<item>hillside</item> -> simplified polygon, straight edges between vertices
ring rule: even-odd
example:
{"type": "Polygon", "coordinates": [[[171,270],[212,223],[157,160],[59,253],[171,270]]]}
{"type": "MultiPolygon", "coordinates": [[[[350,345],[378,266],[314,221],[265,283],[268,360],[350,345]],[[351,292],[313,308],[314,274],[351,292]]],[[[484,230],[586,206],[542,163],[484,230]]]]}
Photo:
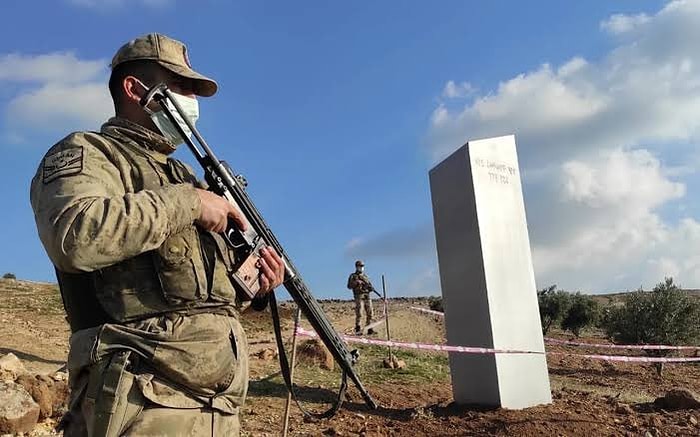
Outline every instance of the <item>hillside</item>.
{"type": "MultiPolygon", "coordinates": [[[[393,348],[393,353],[407,365],[404,369],[392,370],[381,366],[388,350],[382,346],[352,345],[360,351],[360,360],[356,368],[364,384],[380,406],[379,410],[368,411],[354,388],[349,389],[348,400],[335,417],[320,421],[306,421],[295,407],[292,411],[290,435],[396,436],[449,435],[553,435],[568,436],[589,435],[634,436],[699,435],[698,412],[684,409],[673,411],[655,405],[653,400],[676,388],[700,392],[700,366],[692,363],[668,365],[663,377],[658,377],[652,365],[603,361],[582,357],[582,353],[612,353],[604,349],[583,349],[560,345],[548,346],[548,361],[553,403],[517,411],[455,405],[452,401],[448,355],[442,353],[393,348]]],[[[67,353],[69,332],[55,285],[22,281],[1,280],[0,285],[0,356],[13,352],[32,373],[50,374],[63,367],[67,353]]],[[[279,371],[269,314],[247,311],[241,316],[250,344],[250,386],[248,400],[242,412],[243,436],[272,436],[280,434],[286,394],[279,371]]],[[[446,342],[442,318],[417,312],[408,307],[415,305],[427,306],[427,298],[396,298],[389,303],[392,340],[437,344],[446,342]]],[[[306,406],[318,411],[327,405],[338,386],[338,372],[321,369],[312,361],[302,361],[296,369],[295,378],[306,406]]],[[[322,301],[321,306],[338,331],[351,334],[353,322],[353,304],[348,301],[322,301]]],[[[291,338],[294,303],[285,302],[281,306],[285,339],[291,338]]],[[[57,416],[38,424],[32,436],[49,435],[57,416]]],[[[606,341],[595,332],[586,334],[580,341],[599,343],[606,341]]],[[[386,338],[382,324],[376,339],[386,338]]],[[[552,335],[564,339],[569,337],[556,330],[552,335]]],[[[375,299],[376,312],[382,313],[380,302],[375,299]]],[[[616,350],[616,354],[635,354],[616,350]]]]}

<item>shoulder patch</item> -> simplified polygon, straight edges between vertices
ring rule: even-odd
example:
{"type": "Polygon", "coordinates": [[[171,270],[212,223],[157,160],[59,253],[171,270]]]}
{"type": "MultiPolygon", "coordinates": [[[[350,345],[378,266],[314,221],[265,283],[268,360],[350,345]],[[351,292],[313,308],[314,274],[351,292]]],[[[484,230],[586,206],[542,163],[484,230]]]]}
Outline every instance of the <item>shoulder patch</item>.
{"type": "Polygon", "coordinates": [[[73,175],[81,172],[83,168],[83,147],[70,147],[49,155],[44,158],[42,171],[43,183],[48,183],[60,177],[73,175]]]}

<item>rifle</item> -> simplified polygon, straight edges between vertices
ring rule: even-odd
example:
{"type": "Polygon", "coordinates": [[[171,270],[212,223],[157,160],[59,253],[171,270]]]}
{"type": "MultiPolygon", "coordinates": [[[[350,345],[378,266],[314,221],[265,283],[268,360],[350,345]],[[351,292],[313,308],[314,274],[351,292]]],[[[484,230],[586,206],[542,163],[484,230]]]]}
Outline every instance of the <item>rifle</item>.
{"type": "Polygon", "coordinates": [[[362,283],[363,287],[362,288],[367,291],[375,293],[380,299],[383,299],[383,297],[375,288],[371,283],[371,282],[363,280],[364,279],[359,278],[358,280],[362,283]]]}
{"type": "Polygon", "coordinates": [[[383,299],[383,297],[374,287],[371,283],[367,286],[366,285],[365,290],[369,290],[369,291],[374,293],[375,294],[381,299],[383,299]]]}
{"type": "Polygon", "coordinates": [[[384,297],[376,290],[372,284],[369,284],[369,288],[371,292],[375,293],[380,299],[384,299],[384,297]]]}
{"type": "Polygon", "coordinates": [[[363,385],[353,367],[359,357],[358,351],[350,350],[329,321],[282,247],[245,191],[248,182],[240,175],[236,175],[226,163],[218,159],[191,121],[183,115],[182,109],[165,84],[161,83],[152,87],[140,101],[142,108],[155,100],[176,128],[204,171],[204,176],[210,190],[226,199],[245,216],[250,225],[245,232],[240,231],[231,219],[223,236],[229,246],[235,251],[237,260],[234,272],[230,278],[236,290],[242,294],[243,299],[249,299],[254,309],[263,309],[269,300],[279,353],[281,370],[288,389],[304,414],[319,417],[330,417],[341,407],[348,377],[352,380],[367,405],[376,410],[377,405],[363,385]],[[283,284],[332,355],[342,370],[342,380],[337,400],[329,410],[320,414],[311,413],[302,408],[294,392],[283,342],[274,293],[268,293],[264,299],[256,298],[256,294],[259,289],[256,264],[259,258],[259,251],[266,246],[273,247],[285,263],[285,276],[283,284]],[[201,147],[197,147],[184,130],[181,122],[185,123],[201,147]]]}

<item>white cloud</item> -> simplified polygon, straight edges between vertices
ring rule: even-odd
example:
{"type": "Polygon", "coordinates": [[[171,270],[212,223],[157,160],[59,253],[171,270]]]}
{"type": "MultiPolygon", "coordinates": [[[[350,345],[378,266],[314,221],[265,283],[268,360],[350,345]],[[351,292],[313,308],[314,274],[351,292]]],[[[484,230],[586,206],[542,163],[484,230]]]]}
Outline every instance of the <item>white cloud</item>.
{"type": "Polygon", "coordinates": [[[11,97],[5,104],[5,138],[23,138],[35,132],[58,130],[65,132],[75,129],[95,129],[113,113],[111,100],[107,87],[107,60],[81,60],[72,52],[60,52],[36,55],[29,55],[16,53],[0,55],[0,83],[11,91],[11,97]]]}
{"type": "Polygon", "coordinates": [[[647,264],[649,280],[659,281],[664,276],[674,276],[682,286],[697,288],[700,283],[700,256],[697,252],[697,248],[700,243],[700,223],[693,219],[687,218],[682,220],[664,242],[663,250],[650,256],[647,264]]]}
{"type": "Polygon", "coordinates": [[[700,258],[696,249],[700,243],[700,222],[688,217],[674,227],[664,223],[653,213],[627,221],[617,217],[605,226],[599,226],[582,229],[568,240],[557,246],[535,246],[533,252],[539,287],[555,283],[562,285],[566,288],[593,291],[629,290],[641,286],[648,289],[667,276],[673,276],[679,284],[691,288],[697,288],[700,283],[700,258]]]}
{"type": "Polygon", "coordinates": [[[645,14],[630,15],[614,14],[607,19],[601,22],[600,26],[602,30],[606,31],[612,34],[621,34],[629,32],[648,22],[651,18],[645,14]]]}
{"type": "Polygon", "coordinates": [[[672,199],[682,197],[685,192],[684,185],[667,180],[661,172],[661,166],[658,160],[646,150],[625,151],[617,149],[610,152],[606,151],[596,156],[595,160],[586,161],[574,160],[565,163],[561,166],[563,179],[562,183],[564,200],[578,203],[590,208],[612,207],[622,209],[631,215],[637,211],[648,211],[672,199]]]}
{"type": "Polygon", "coordinates": [[[563,65],[558,69],[557,75],[561,77],[568,77],[573,75],[580,71],[588,65],[587,61],[580,57],[575,57],[563,65]]]}
{"type": "Polygon", "coordinates": [[[669,180],[663,173],[659,161],[646,150],[623,151],[617,150],[601,152],[586,160],[573,160],[564,164],[551,180],[559,189],[558,195],[546,194],[549,209],[542,211],[529,211],[536,222],[537,231],[550,233],[550,239],[542,238],[534,241],[533,258],[540,285],[564,281],[588,288],[605,287],[615,277],[621,280],[646,281],[659,279],[646,277],[642,264],[655,264],[656,251],[663,249],[679,230],[664,223],[654,210],[665,203],[682,197],[685,193],[685,185],[669,180]]]}
{"type": "Polygon", "coordinates": [[[0,56],[0,81],[25,82],[47,82],[76,83],[93,79],[106,71],[108,61],[104,60],[87,61],[78,59],[73,52],[60,52],[33,56],[14,53],[0,56]]]}
{"type": "Polygon", "coordinates": [[[362,245],[363,241],[364,241],[363,238],[359,237],[353,237],[346,245],[345,250],[348,252],[352,251],[356,248],[362,245]]]}
{"type": "Polygon", "coordinates": [[[443,90],[442,96],[446,98],[462,98],[467,97],[472,94],[476,91],[469,82],[463,82],[456,84],[453,80],[448,81],[443,90]]]}
{"type": "Polygon", "coordinates": [[[561,161],[580,151],[592,149],[697,140],[700,129],[700,53],[693,42],[700,39],[700,2],[677,2],[669,5],[646,22],[635,38],[614,49],[602,61],[593,63],[576,56],[557,69],[548,64],[501,82],[494,92],[474,96],[466,107],[453,111],[442,105],[434,109],[429,136],[434,159],[442,158],[470,138],[480,138],[516,133],[519,144],[527,145],[531,152],[524,158],[532,163],[533,158],[544,156],[561,161]]]}
{"type": "Polygon", "coordinates": [[[105,83],[89,83],[80,84],[61,84],[49,83],[38,89],[26,92],[11,100],[7,107],[8,121],[16,127],[20,125],[28,127],[38,126],[43,129],[61,128],[63,130],[69,130],[74,128],[95,129],[113,113],[112,103],[105,83]]]}
{"type": "Polygon", "coordinates": [[[544,63],[538,68],[501,81],[495,90],[472,95],[466,106],[457,109],[438,103],[430,120],[429,141],[433,158],[439,160],[470,139],[515,133],[525,180],[526,204],[538,284],[557,283],[561,286],[594,291],[653,285],[665,275],[674,274],[683,285],[700,287],[700,257],[692,252],[700,242],[700,223],[691,217],[681,218],[677,223],[664,221],[659,211],[673,202],[680,204],[686,193],[681,178],[698,171],[698,160],[692,156],[679,160],[684,164],[674,167],[664,167],[663,157],[679,153],[683,149],[677,143],[692,144],[700,141],[700,53],[695,46],[700,36],[700,1],[673,1],[656,14],[615,15],[601,22],[601,29],[614,36],[620,44],[597,62],[575,57],[557,67],[544,63]]]}

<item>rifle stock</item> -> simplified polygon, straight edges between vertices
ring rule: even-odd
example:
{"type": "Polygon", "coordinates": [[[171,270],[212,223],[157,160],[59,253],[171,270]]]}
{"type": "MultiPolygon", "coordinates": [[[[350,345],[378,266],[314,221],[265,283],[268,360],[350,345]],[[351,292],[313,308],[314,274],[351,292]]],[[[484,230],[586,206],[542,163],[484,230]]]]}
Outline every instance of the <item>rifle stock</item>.
{"type": "MultiPolygon", "coordinates": [[[[237,259],[236,270],[231,279],[234,286],[243,299],[252,301],[253,307],[264,308],[265,302],[255,297],[259,288],[256,264],[261,249],[268,246],[274,248],[285,263],[285,273],[284,286],[333,356],[343,373],[343,388],[345,384],[345,377],[349,377],[353,382],[368,406],[373,409],[378,407],[363,385],[353,367],[358,356],[356,351],[351,351],[330,322],[282,247],[245,191],[247,183],[240,175],[236,175],[226,163],[218,159],[190,120],[182,116],[183,112],[165,84],[159,84],[150,89],[140,103],[144,106],[155,100],[165,112],[171,122],[175,125],[202,168],[210,190],[224,197],[243,213],[250,225],[246,231],[242,233],[230,220],[228,228],[223,235],[227,243],[236,251],[237,259]],[[201,146],[201,151],[186,134],[173,113],[173,109],[177,111],[201,146]]],[[[291,379],[285,370],[286,356],[282,346],[279,353],[282,370],[289,390],[293,392],[291,379]]],[[[276,303],[272,294],[271,304],[275,306],[272,312],[274,320],[276,316],[276,303]]],[[[276,329],[278,345],[282,345],[280,331],[276,329]]],[[[342,399],[339,399],[331,414],[337,410],[342,399]]],[[[277,329],[280,321],[275,320],[277,329]]]]}

